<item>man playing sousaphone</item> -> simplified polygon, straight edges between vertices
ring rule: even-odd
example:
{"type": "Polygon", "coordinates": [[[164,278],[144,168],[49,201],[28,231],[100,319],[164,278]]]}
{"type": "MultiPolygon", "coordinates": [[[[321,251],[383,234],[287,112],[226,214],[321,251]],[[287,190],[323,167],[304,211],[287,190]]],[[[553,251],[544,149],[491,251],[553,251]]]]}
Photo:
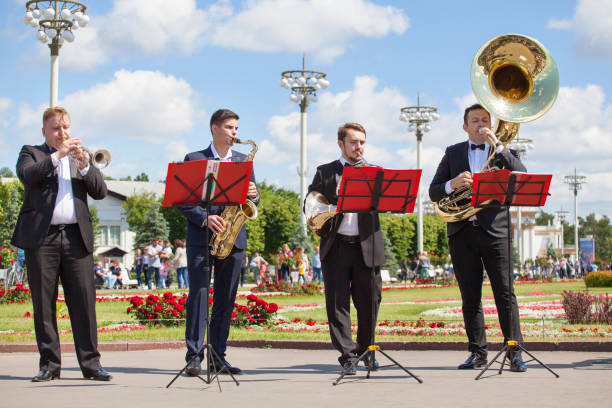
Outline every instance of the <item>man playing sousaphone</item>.
{"type": "MultiPolygon", "coordinates": [[[[379,267],[385,262],[384,245],[378,215],[374,219],[374,228],[372,228],[372,216],[368,213],[341,213],[329,220],[323,228],[317,232],[321,233],[320,254],[325,291],[326,307],[332,343],[340,353],[339,361],[347,375],[355,375],[353,364],[370,344],[372,332],[375,328],[376,316],[371,315],[374,301],[377,315],[381,297],[382,282],[379,267]],[[356,343],[352,340],[350,310],[351,296],[357,310],[358,330],[356,343]],[[371,267],[376,267],[374,288],[371,288],[371,267]],[[372,266],[372,251],[375,247],[374,264],[372,266]]],[[[364,163],[362,159],[366,140],[366,132],[362,125],[355,123],[346,123],[338,129],[337,143],[342,156],[338,159],[318,167],[312,183],[309,187],[305,205],[307,219],[312,216],[308,212],[309,202],[317,193],[322,194],[329,204],[338,205],[338,185],[341,179],[344,166],[352,166],[364,163]]]]}

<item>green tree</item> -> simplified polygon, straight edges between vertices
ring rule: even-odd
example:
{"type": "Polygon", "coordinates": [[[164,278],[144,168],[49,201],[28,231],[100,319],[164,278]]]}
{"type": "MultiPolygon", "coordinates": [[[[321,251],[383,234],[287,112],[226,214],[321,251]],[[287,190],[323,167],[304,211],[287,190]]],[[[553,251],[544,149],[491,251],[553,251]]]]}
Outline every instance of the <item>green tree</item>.
{"type": "Polygon", "coordinates": [[[15,176],[15,175],[12,170],[8,167],[5,166],[5,167],[0,168],[0,177],[9,178],[14,178],[15,176]]]}
{"type": "Polygon", "coordinates": [[[169,232],[168,224],[161,211],[161,206],[160,202],[153,193],[146,192],[127,197],[123,205],[126,211],[126,219],[131,230],[135,233],[134,248],[141,248],[150,243],[155,238],[167,239],[169,232]]]}
{"type": "MultiPolygon", "coordinates": [[[[94,238],[99,236],[101,227],[100,226],[100,222],[98,214],[98,210],[97,208],[90,205],[88,208],[90,213],[92,217],[92,224],[93,234],[94,238]]],[[[94,240],[94,250],[97,246],[97,240],[94,240]]]]}
{"type": "Polygon", "coordinates": [[[414,258],[416,254],[416,222],[412,222],[411,218],[415,218],[410,215],[382,214],[380,215],[381,227],[385,235],[389,240],[396,259],[402,259],[407,256],[410,259],[414,258]]]}
{"type": "Polygon", "coordinates": [[[141,182],[148,182],[149,180],[149,178],[147,174],[143,172],[139,173],[134,179],[134,181],[141,182]]]}
{"type": "Polygon", "coordinates": [[[535,219],[536,223],[536,225],[541,226],[546,226],[552,223],[554,219],[554,215],[546,212],[542,210],[541,209],[535,219]]]}
{"type": "Polygon", "coordinates": [[[592,235],[595,241],[595,259],[600,262],[602,261],[609,262],[612,258],[612,225],[610,225],[610,219],[604,215],[598,219],[594,213],[590,213],[585,219],[579,218],[579,236],[592,235]]]}
{"type": "Polygon", "coordinates": [[[258,210],[263,218],[265,244],[264,245],[266,255],[277,252],[280,247],[285,243],[289,243],[298,223],[296,216],[300,212],[298,195],[294,192],[267,185],[264,183],[257,187],[261,195],[258,210]]]}
{"type": "Polygon", "coordinates": [[[392,244],[390,239],[386,235],[384,236],[385,254],[386,258],[385,263],[381,268],[388,270],[393,276],[399,267],[399,264],[392,244]]]}
{"type": "Polygon", "coordinates": [[[12,182],[4,183],[0,182],[0,244],[5,245],[9,243],[13,233],[23,200],[23,185],[18,181],[10,181],[12,182]]]}
{"type": "Polygon", "coordinates": [[[186,219],[182,213],[175,207],[161,207],[162,198],[159,200],[160,206],[160,210],[162,214],[168,225],[169,231],[168,238],[172,244],[176,238],[181,240],[186,238],[186,219]]]}
{"type": "Polygon", "coordinates": [[[125,177],[122,177],[118,180],[123,181],[132,181],[131,175],[130,177],[129,175],[125,177]]]}
{"type": "Polygon", "coordinates": [[[314,248],[311,241],[308,236],[308,235],[299,223],[299,217],[296,218],[294,230],[290,238],[288,243],[291,248],[303,248],[306,253],[310,255],[314,253],[314,248]]]}

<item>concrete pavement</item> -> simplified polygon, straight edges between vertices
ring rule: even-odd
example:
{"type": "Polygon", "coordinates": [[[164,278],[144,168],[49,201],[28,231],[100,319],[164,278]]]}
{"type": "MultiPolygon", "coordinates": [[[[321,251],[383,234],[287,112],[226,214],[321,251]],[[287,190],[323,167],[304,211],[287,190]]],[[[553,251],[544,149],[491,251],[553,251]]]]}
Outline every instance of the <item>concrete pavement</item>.
{"type": "MultiPolygon", "coordinates": [[[[62,379],[44,383],[33,383],[28,380],[38,371],[38,353],[0,353],[0,407],[166,407],[194,407],[198,406],[251,407],[388,407],[409,406],[434,407],[522,407],[607,406],[612,400],[612,352],[595,352],[543,351],[533,353],[559,374],[561,378],[556,378],[535,362],[528,363],[528,372],[522,373],[488,371],[480,381],[474,381],[477,371],[460,371],[455,368],[468,354],[463,351],[387,351],[391,356],[424,381],[422,385],[396,367],[383,368],[366,380],[364,368],[360,368],[357,376],[346,377],[338,386],[331,386],[338,375],[337,352],[330,350],[307,350],[244,348],[233,347],[228,350],[228,360],[244,370],[237,387],[226,374],[221,379],[221,393],[216,382],[209,385],[196,378],[181,377],[167,390],[166,385],[184,364],[184,351],[174,349],[121,352],[102,352],[102,365],[115,376],[112,382],[106,383],[83,380],[74,353],[63,353],[62,379]]],[[[383,365],[391,363],[378,353],[379,362],[383,365]]]]}

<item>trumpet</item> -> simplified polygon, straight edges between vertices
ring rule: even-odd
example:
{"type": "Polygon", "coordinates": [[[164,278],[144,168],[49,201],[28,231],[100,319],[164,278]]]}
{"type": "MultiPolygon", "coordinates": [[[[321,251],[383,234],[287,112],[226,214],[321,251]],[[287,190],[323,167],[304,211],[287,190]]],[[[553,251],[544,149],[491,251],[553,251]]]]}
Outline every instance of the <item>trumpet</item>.
{"type": "Polygon", "coordinates": [[[90,150],[83,146],[77,146],[77,149],[70,151],[70,158],[76,162],[79,167],[86,167],[88,163],[92,163],[96,168],[101,169],[106,168],[110,163],[111,159],[111,155],[109,151],[105,149],[96,150],[93,154],[90,150]]]}

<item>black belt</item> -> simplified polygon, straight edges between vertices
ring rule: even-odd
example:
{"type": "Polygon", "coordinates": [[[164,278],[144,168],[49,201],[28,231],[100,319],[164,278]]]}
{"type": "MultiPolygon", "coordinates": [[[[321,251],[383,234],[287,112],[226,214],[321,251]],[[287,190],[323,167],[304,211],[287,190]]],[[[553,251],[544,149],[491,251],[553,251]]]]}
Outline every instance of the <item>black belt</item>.
{"type": "Polygon", "coordinates": [[[348,236],[340,234],[336,234],[336,239],[350,244],[359,244],[361,241],[359,236],[348,236]]]}
{"type": "Polygon", "coordinates": [[[78,225],[77,223],[74,223],[70,224],[51,224],[49,229],[50,233],[52,231],[60,231],[70,227],[73,227],[78,225]]]}

